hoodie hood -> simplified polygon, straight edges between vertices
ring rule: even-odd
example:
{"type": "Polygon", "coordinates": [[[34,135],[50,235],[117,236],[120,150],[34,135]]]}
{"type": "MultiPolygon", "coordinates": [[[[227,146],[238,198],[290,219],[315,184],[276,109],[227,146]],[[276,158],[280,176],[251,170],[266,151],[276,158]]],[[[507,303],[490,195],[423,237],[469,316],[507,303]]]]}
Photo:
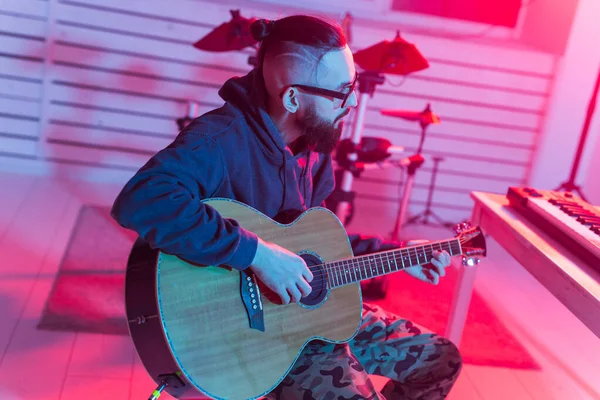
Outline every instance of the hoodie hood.
{"type": "Polygon", "coordinates": [[[241,77],[235,77],[228,80],[219,91],[219,96],[240,112],[245,118],[247,123],[264,147],[263,149],[267,155],[278,160],[285,158],[285,153],[286,145],[280,133],[266,110],[266,102],[267,96],[261,71],[255,68],[246,75],[241,77]]]}

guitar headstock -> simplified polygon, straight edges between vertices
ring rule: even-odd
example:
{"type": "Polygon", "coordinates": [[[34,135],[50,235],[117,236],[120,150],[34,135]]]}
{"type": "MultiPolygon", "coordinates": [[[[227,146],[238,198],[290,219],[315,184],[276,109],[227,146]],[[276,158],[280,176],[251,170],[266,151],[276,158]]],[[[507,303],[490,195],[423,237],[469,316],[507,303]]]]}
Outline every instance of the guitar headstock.
{"type": "Polygon", "coordinates": [[[481,256],[485,257],[487,253],[486,243],[484,235],[479,227],[471,227],[470,223],[466,222],[454,226],[454,230],[456,236],[459,240],[461,245],[463,256],[463,265],[468,266],[473,266],[477,264],[482,260],[476,256],[481,256]]]}

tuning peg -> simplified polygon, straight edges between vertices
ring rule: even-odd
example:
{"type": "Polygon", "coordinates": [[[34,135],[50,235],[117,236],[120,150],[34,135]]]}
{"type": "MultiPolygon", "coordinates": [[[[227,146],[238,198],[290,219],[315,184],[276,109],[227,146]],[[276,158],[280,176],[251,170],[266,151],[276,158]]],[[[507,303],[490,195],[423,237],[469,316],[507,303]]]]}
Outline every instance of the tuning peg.
{"type": "Polygon", "coordinates": [[[465,222],[455,225],[453,229],[454,233],[457,235],[463,232],[472,228],[472,226],[470,222],[469,221],[465,221],[465,222]]]}
{"type": "Polygon", "coordinates": [[[472,257],[464,257],[463,256],[462,261],[463,266],[472,267],[478,265],[481,261],[481,259],[472,257]]]}

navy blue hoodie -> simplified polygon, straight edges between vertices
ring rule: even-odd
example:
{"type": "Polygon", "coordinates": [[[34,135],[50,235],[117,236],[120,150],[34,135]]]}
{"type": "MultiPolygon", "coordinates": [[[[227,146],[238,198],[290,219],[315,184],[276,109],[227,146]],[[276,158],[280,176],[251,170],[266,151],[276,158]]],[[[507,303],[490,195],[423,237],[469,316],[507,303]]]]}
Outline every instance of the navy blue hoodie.
{"type": "MultiPolygon", "coordinates": [[[[229,198],[245,203],[272,218],[281,220],[280,216],[301,212],[311,207],[324,205],[324,201],[334,189],[334,178],[331,155],[319,153],[305,149],[294,154],[286,145],[266,110],[264,84],[258,70],[253,70],[247,76],[229,79],[218,92],[225,102],[222,107],[207,113],[191,122],[170,145],[153,156],[133,177],[120,192],[112,208],[111,215],[121,226],[133,230],[152,247],[201,265],[227,265],[240,270],[247,268],[255,256],[257,245],[257,235],[242,228],[235,220],[223,218],[211,207],[200,200],[214,197],[229,198]]],[[[350,239],[355,255],[363,254],[398,246],[394,243],[382,246],[380,238],[364,238],[358,235],[351,235],[350,239]]]]}

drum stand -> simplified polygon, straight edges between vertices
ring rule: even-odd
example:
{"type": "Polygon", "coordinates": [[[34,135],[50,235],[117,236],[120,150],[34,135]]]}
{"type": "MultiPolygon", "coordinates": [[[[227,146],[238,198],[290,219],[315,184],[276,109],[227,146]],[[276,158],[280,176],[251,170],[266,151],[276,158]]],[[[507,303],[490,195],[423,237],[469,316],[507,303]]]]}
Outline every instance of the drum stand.
{"type": "Polygon", "coordinates": [[[179,131],[181,131],[191,122],[198,116],[198,111],[199,105],[196,101],[188,100],[188,113],[184,116],[176,119],[176,123],[178,127],[179,131]]]}
{"type": "Polygon", "coordinates": [[[406,225],[416,223],[420,223],[425,225],[429,224],[429,217],[431,217],[437,221],[442,227],[450,228],[454,226],[454,224],[444,221],[431,210],[432,199],[435,186],[436,177],[438,169],[438,165],[440,161],[444,161],[442,157],[437,156],[432,158],[433,162],[434,162],[432,174],[429,186],[428,196],[425,209],[424,211],[411,217],[406,223],[406,225]]]}
{"type": "MultiPolygon", "coordinates": [[[[354,151],[349,153],[348,157],[350,161],[350,165],[344,168],[342,179],[340,186],[334,190],[330,199],[335,205],[335,213],[345,226],[349,223],[349,219],[351,215],[355,193],[351,191],[353,178],[359,174],[356,168],[357,153],[354,151]]],[[[375,91],[375,87],[384,83],[385,77],[378,73],[366,71],[359,74],[358,80],[360,93],[357,114],[353,128],[352,141],[355,148],[360,145],[366,110],[368,97],[372,97],[375,91]]]]}
{"type": "Polygon", "coordinates": [[[400,232],[405,220],[405,218],[414,182],[416,170],[423,164],[425,160],[421,153],[427,128],[430,123],[429,121],[420,121],[421,131],[421,136],[419,146],[416,154],[406,159],[405,163],[407,170],[407,178],[404,184],[404,189],[399,210],[397,216],[393,232],[391,234],[391,239],[394,241],[398,241],[400,232]]]}

